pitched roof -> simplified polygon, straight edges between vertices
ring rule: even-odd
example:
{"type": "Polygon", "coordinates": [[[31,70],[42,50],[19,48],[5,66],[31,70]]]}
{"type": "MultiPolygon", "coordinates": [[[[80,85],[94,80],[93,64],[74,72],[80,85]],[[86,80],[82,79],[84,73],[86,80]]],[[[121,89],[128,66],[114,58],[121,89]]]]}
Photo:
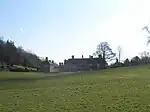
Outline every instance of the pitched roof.
{"type": "Polygon", "coordinates": [[[55,66],[60,66],[56,63],[49,62],[51,66],[52,65],[55,66]]]}
{"type": "Polygon", "coordinates": [[[40,64],[50,64],[49,61],[45,61],[47,60],[41,62],[43,63],[40,64]]]}
{"type": "Polygon", "coordinates": [[[97,63],[95,64],[101,63],[103,59],[101,58],[82,58],[84,59],[80,58],[75,58],[77,59],[71,59],[65,60],[65,63],[86,63],[88,64],[93,63],[97,63]]]}

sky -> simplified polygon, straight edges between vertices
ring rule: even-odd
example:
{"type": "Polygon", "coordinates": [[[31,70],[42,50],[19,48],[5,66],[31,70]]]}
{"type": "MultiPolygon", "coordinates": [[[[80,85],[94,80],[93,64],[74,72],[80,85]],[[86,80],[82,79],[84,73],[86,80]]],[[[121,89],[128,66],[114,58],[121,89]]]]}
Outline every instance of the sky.
{"type": "Polygon", "coordinates": [[[97,46],[100,42],[107,41],[110,45],[114,52],[117,52],[117,46],[121,46],[122,51],[121,54],[121,60],[124,60],[126,58],[130,58],[136,55],[143,51],[150,51],[150,46],[146,46],[148,33],[141,30],[145,25],[150,26],[150,0],[1,0],[0,7],[0,36],[4,36],[5,39],[10,39],[14,41],[17,46],[21,46],[27,50],[33,51],[36,54],[41,57],[45,57],[48,56],[49,60],[53,60],[58,63],[58,62],[62,62],[66,59],[71,58],[72,54],[76,58],[80,58],[81,56],[88,57],[95,52],[97,46]]]}

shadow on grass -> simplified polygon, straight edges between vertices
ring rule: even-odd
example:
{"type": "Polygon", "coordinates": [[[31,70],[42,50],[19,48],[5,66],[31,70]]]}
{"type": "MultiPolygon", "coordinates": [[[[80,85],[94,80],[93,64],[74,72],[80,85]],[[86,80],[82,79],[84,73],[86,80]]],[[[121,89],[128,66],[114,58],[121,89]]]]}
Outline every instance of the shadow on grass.
{"type": "Polygon", "coordinates": [[[51,75],[47,75],[43,76],[45,75],[38,77],[40,76],[34,77],[28,77],[14,78],[1,78],[0,80],[0,84],[7,83],[8,83],[11,82],[9,83],[15,82],[15,83],[19,82],[17,83],[26,82],[31,82],[41,80],[49,80],[56,79],[60,78],[67,77],[75,75],[77,75],[77,73],[64,73],[62,74],[51,75]]]}

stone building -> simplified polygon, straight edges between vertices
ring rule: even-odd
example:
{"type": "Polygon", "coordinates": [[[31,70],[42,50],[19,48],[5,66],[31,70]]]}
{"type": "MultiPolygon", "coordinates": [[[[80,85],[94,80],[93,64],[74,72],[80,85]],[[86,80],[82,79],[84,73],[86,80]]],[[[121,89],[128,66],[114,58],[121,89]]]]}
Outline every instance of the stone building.
{"type": "Polygon", "coordinates": [[[45,73],[52,72],[59,72],[59,65],[55,63],[53,62],[55,61],[51,61],[47,59],[49,58],[47,56],[44,62],[43,60],[40,66],[40,71],[43,72],[47,72],[45,73]]]}
{"type": "Polygon", "coordinates": [[[89,58],[84,58],[82,54],[82,58],[74,58],[74,56],[71,57],[73,58],[64,61],[63,70],[67,72],[71,72],[82,71],[86,71],[90,70],[101,69],[105,67],[105,61],[101,56],[100,54],[98,58],[93,58],[93,56],[89,56],[89,58]]]}
{"type": "Polygon", "coordinates": [[[53,61],[49,61],[50,65],[50,72],[57,73],[55,72],[60,72],[59,67],[60,66],[53,61]]]}

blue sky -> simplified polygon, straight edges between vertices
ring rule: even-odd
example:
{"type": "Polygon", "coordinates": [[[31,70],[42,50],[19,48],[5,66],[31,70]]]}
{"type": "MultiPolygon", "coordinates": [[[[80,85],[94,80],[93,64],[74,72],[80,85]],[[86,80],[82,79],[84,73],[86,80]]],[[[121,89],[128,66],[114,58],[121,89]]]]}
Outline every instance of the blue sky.
{"type": "Polygon", "coordinates": [[[121,58],[123,61],[126,57],[130,58],[136,55],[145,50],[150,51],[147,45],[146,47],[147,36],[148,36],[146,32],[140,30],[146,25],[150,26],[150,10],[149,6],[150,2],[149,0],[1,0],[0,5],[0,35],[7,39],[12,39],[17,46],[21,46],[34,52],[39,56],[43,57],[48,56],[50,60],[55,60],[56,62],[60,62],[66,59],[71,57],[71,55],[75,55],[78,59],[83,54],[86,58],[96,50],[96,46],[102,41],[107,41],[111,46],[114,52],[117,52],[117,47],[119,44],[122,48],[122,53],[121,58]]]}

